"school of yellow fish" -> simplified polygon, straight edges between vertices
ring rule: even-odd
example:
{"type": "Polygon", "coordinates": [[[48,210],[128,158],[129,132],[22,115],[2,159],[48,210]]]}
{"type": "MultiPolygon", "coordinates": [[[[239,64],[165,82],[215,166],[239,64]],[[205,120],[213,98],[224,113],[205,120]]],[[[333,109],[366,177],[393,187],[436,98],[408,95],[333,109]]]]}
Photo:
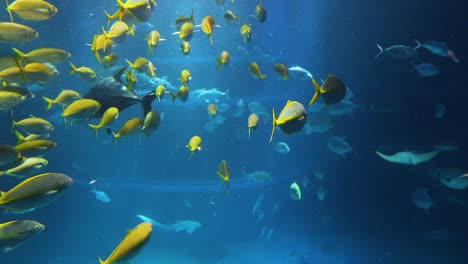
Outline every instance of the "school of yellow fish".
{"type": "MultiPolygon", "coordinates": [[[[50,83],[58,73],[54,65],[68,60],[72,56],[69,52],[56,48],[38,48],[28,52],[12,47],[13,55],[0,57],[0,112],[11,111],[12,130],[18,141],[15,145],[0,144],[0,176],[8,176],[18,178],[21,182],[7,192],[0,192],[0,208],[11,212],[28,212],[49,204],[63,193],[73,182],[72,178],[60,172],[36,173],[49,164],[44,157],[50,149],[56,148],[57,144],[49,139],[55,127],[49,121],[33,115],[20,119],[14,115],[13,108],[19,104],[35,96],[22,85],[32,83],[50,83]]],[[[127,35],[134,36],[135,25],[150,18],[157,6],[155,0],[116,0],[118,8],[112,13],[104,12],[108,25],[96,29],[103,33],[92,36],[91,51],[97,62],[107,69],[118,64],[119,56],[112,51],[115,45],[123,45],[127,35]]],[[[13,22],[17,20],[34,22],[49,19],[60,11],[49,2],[41,0],[17,0],[6,4],[11,22],[0,22],[0,41],[13,44],[29,42],[37,39],[40,33],[29,26],[13,22]]],[[[72,126],[74,122],[90,120],[101,108],[101,103],[91,99],[85,99],[76,91],[68,89],[60,92],[54,99],[42,97],[46,104],[46,111],[56,105],[60,105],[65,125],[72,126]]],[[[151,223],[143,222],[128,232],[106,260],[99,259],[99,263],[111,264],[127,261],[148,242],[152,231],[151,223]]],[[[30,220],[17,220],[0,224],[0,250],[8,251],[46,228],[43,224],[30,220]]],[[[202,18],[201,25],[195,25],[193,8],[190,17],[178,16],[174,22],[178,31],[173,34],[180,38],[180,49],[183,55],[188,55],[191,49],[190,42],[195,32],[195,28],[200,26],[203,33],[207,35],[210,45],[215,41],[213,33],[220,30],[213,17],[209,15],[202,18]]],[[[288,135],[299,132],[305,124],[307,116],[306,107],[298,101],[288,100],[278,116],[272,108],[272,128],[270,142],[272,141],[276,127],[288,135]]],[[[115,140],[143,133],[149,137],[159,126],[161,119],[158,113],[151,111],[143,118],[137,117],[126,120],[120,129],[112,134],[115,140]]],[[[311,85],[315,90],[308,105],[312,104],[321,96],[326,105],[332,105],[340,102],[346,96],[346,87],[343,81],[334,75],[329,75],[321,86],[313,79],[311,85]]],[[[178,78],[182,86],[176,91],[168,91],[163,84],[154,88],[154,92],[159,101],[163,100],[165,94],[170,94],[172,101],[179,100],[185,103],[190,97],[189,83],[192,77],[189,70],[183,70],[178,78]]],[[[125,59],[129,69],[124,73],[129,90],[137,80],[136,72],[143,73],[152,78],[156,78],[155,67],[146,57],[139,57],[132,61],[125,59]]],[[[110,129],[115,120],[119,117],[119,108],[110,107],[103,112],[100,121],[96,124],[88,124],[98,137],[98,130],[103,128],[110,129]]],[[[99,78],[94,70],[86,66],[76,66],[69,60],[70,74],[75,74],[87,82],[94,82],[99,78]]],[[[230,174],[227,162],[223,159],[219,164],[216,173],[225,186],[225,194],[229,192],[230,174]]],[[[164,40],[157,31],[153,30],[146,37],[148,55],[164,40]]],[[[224,49],[212,62],[219,70],[230,63],[230,53],[224,49]]],[[[191,159],[194,152],[202,150],[202,138],[195,134],[187,144],[191,159]]],[[[239,27],[240,39],[246,46],[250,41],[252,29],[246,22],[239,27]]],[[[267,11],[260,1],[253,9],[258,23],[264,23],[267,18],[267,11]]],[[[283,62],[272,65],[273,71],[283,80],[288,80],[288,68],[283,62]]],[[[256,62],[251,62],[246,68],[254,77],[263,81],[266,77],[256,62]]],[[[248,137],[259,125],[259,116],[253,112],[247,119],[248,137]]],[[[225,21],[232,24],[241,19],[228,9],[224,14],[225,21]]],[[[217,104],[207,104],[207,113],[211,117],[216,116],[217,104]]],[[[215,0],[216,4],[223,4],[224,1],[215,0]]]]}

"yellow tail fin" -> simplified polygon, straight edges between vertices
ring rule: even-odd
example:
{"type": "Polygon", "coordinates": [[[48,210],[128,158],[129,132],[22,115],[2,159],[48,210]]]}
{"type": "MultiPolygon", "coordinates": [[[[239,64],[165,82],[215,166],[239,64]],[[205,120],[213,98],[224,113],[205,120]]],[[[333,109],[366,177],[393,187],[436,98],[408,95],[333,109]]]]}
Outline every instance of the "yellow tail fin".
{"type": "Polygon", "coordinates": [[[219,71],[222,65],[222,62],[220,57],[218,57],[216,58],[217,64],[217,70],[219,71]]]}
{"type": "Polygon", "coordinates": [[[95,131],[95,135],[97,138],[98,134],[98,131],[100,127],[98,126],[100,125],[97,125],[89,124],[89,127],[95,131]]]}
{"type": "Polygon", "coordinates": [[[270,138],[270,141],[269,141],[271,144],[274,134],[275,130],[277,123],[276,125],[276,120],[274,108],[272,108],[272,130],[270,138]]]}
{"type": "Polygon", "coordinates": [[[17,130],[15,130],[14,133],[17,140],[17,144],[19,144],[25,141],[25,137],[17,130]]]}
{"type": "Polygon", "coordinates": [[[46,109],[44,110],[48,111],[53,105],[54,104],[54,100],[51,99],[44,96],[42,98],[44,99],[47,104],[46,109]]]}
{"type": "Polygon", "coordinates": [[[13,131],[16,125],[16,123],[14,119],[13,109],[12,111],[11,109],[11,116],[12,120],[11,133],[13,133],[13,131]]]}
{"type": "Polygon", "coordinates": [[[172,98],[172,102],[175,102],[176,98],[177,100],[177,95],[170,91],[169,90],[169,94],[170,94],[172,98]]]}
{"type": "Polygon", "coordinates": [[[315,92],[314,96],[313,96],[308,104],[309,107],[317,100],[320,94],[320,87],[316,81],[314,80],[316,79],[312,79],[312,82],[314,86],[315,90],[315,92]]]}
{"type": "Polygon", "coordinates": [[[72,69],[70,72],[70,75],[75,73],[77,69],[76,67],[72,62],[68,61],[69,64],[72,69]]]}
{"type": "Polygon", "coordinates": [[[9,2],[6,0],[5,0],[6,6],[6,10],[8,11],[10,18],[11,22],[13,22],[13,17],[12,13],[10,9],[9,2]]]}
{"type": "Polygon", "coordinates": [[[12,48],[13,52],[21,59],[25,58],[26,56],[24,53],[15,48],[12,48]]]}

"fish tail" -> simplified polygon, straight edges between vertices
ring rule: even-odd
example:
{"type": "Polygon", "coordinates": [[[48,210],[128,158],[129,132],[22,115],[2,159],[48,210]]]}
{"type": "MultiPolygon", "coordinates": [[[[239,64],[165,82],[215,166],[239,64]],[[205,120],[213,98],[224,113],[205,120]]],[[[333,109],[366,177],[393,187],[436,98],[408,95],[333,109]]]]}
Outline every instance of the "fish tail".
{"type": "Polygon", "coordinates": [[[229,88],[228,88],[225,93],[226,99],[228,102],[229,100],[229,88]]]}
{"type": "Polygon", "coordinates": [[[248,136],[250,139],[251,131],[251,127],[248,127],[248,136]]]}
{"type": "Polygon", "coordinates": [[[94,35],[93,38],[92,46],[91,49],[93,52],[99,64],[101,64],[101,59],[99,53],[97,49],[97,41],[98,35],[94,35]]]}
{"type": "Polygon", "coordinates": [[[211,45],[213,45],[212,34],[209,34],[210,44],[211,45]]]}
{"type": "Polygon", "coordinates": [[[75,73],[77,69],[75,65],[70,61],[68,61],[69,64],[72,69],[71,68],[70,75],[75,73]]]}
{"type": "Polygon", "coordinates": [[[23,82],[28,82],[26,76],[24,69],[21,65],[20,60],[19,62],[18,58],[15,57],[14,60],[15,58],[15,63],[20,70],[22,77],[22,79],[25,81],[23,82]]]}
{"type": "Polygon", "coordinates": [[[104,37],[106,40],[111,38],[109,36],[108,34],[109,33],[105,31],[104,27],[100,27],[102,28],[102,32],[104,36],[104,37]]]}
{"type": "Polygon", "coordinates": [[[110,22],[113,18],[113,15],[111,15],[104,10],[104,14],[105,12],[107,26],[109,26],[110,22]]]}
{"type": "Polygon", "coordinates": [[[148,48],[148,55],[150,55],[152,50],[152,47],[150,37],[148,34],[146,37],[148,48]]]}
{"type": "Polygon", "coordinates": [[[12,13],[10,9],[8,0],[5,0],[6,8],[6,9],[9,14],[11,22],[13,22],[13,17],[12,13]]]}
{"type": "Polygon", "coordinates": [[[417,44],[416,47],[412,48],[415,50],[421,47],[421,44],[418,40],[414,39],[413,39],[416,43],[417,44]]]}
{"type": "Polygon", "coordinates": [[[3,176],[5,173],[5,171],[0,171],[0,176],[3,176]]]}
{"type": "Polygon", "coordinates": [[[95,131],[95,135],[97,138],[98,134],[98,129],[100,128],[99,125],[89,124],[89,127],[95,131]]]}
{"type": "Polygon", "coordinates": [[[192,8],[191,16],[190,16],[189,20],[194,24],[195,24],[194,19],[194,9],[192,8]]]}
{"type": "Polygon", "coordinates": [[[272,108],[272,130],[270,138],[270,141],[269,141],[271,144],[274,135],[275,129],[277,125],[275,114],[274,108],[272,108]]]}
{"type": "Polygon", "coordinates": [[[100,257],[98,258],[99,264],[105,264],[105,260],[104,262],[100,257]]]}
{"type": "Polygon", "coordinates": [[[143,111],[145,116],[150,112],[152,111],[152,107],[151,105],[155,98],[156,98],[156,93],[155,95],[154,91],[145,95],[142,99],[143,111]]]}
{"type": "Polygon", "coordinates": [[[19,144],[25,141],[25,137],[17,130],[15,130],[14,133],[17,140],[17,144],[19,144]]]}
{"type": "Polygon", "coordinates": [[[51,99],[44,96],[42,98],[44,99],[47,104],[46,109],[44,110],[48,111],[53,105],[54,104],[54,100],[51,99]]]}
{"type": "Polygon", "coordinates": [[[132,62],[127,59],[124,60],[129,64],[129,65],[132,69],[136,67],[135,66],[132,62]]]}
{"type": "Polygon", "coordinates": [[[383,48],[378,44],[376,44],[379,50],[379,52],[375,57],[374,59],[377,59],[383,52],[383,48]]]}
{"type": "Polygon", "coordinates": [[[195,151],[191,151],[189,158],[190,161],[192,157],[192,156],[194,152],[195,151]]]}
{"type": "Polygon", "coordinates": [[[135,27],[134,23],[133,25],[129,27],[128,33],[133,37],[135,36],[135,30],[134,32],[135,27]]]}
{"type": "Polygon", "coordinates": [[[13,110],[11,110],[12,125],[11,126],[11,133],[15,132],[13,131],[17,123],[15,122],[14,117],[13,110]]]}
{"type": "Polygon", "coordinates": [[[17,56],[21,59],[25,58],[26,56],[24,53],[15,48],[12,48],[12,49],[17,56]]]}
{"type": "Polygon", "coordinates": [[[113,132],[112,133],[112,134],[114,138],[114,144],[116,144],[117,140],[120,136],[117,132],[117,134],[113,132]]]}
{"type": "Polygon", "coordinates": [[[218,57],[216,58],[217,64],[217,70],[219,71],[222,65],[222,62],[220,57],[218,57]]]}
{"type": "Polygon", "coordinates": [[[170,94],[172,98],[172,102],[176,102],[175,101],[177,97],[177,95],[170,91],[169,90],[169,94],[170,94]]]}
{"type": "Polygon", "coordinates": [[[314,80],[316,79],[312,79],[312,82],[314,86],[315,90],[315,92],[314,96],[313,96],[308,104],[309,107],[317,100],[320,94],[320,87],[316,81],[314,80]]]}
{"type": "Polygon", "coordinates": [[[263,80],[266,78],[266,75],[264,75],[260,74],[260,79],[263,80]]]}

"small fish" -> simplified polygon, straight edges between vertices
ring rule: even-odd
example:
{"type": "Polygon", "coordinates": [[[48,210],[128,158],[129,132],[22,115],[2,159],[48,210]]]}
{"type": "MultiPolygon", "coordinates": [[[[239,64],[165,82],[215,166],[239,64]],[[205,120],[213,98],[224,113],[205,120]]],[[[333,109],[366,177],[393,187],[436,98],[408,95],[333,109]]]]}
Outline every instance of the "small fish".
{"type": "Polygon", "coordinates": [[[191,153],[189,158],[190,160],[193,154],[196,150],[200,151],[201,150],[202,138],[196,135],[192,137],[187,145],[187,149],[188,147],[191,153]]]}
{"type": "Polygon", "coordinates": [[[230,172],[226,161],[224,160],[223,160],[219,163],[218,167],[217,172],[218,177],[224,182],[225,186],[225,194],[228,194],[229,189],[230,177],[230,172]]]}
{"type": "Polygon", "coordinates": [[[176,102],[175,101],[178,97],[182,102],[186,102],[188,100],[189,94],[189,89],[187,85],[182,85],[174,95],[174,93],[170,91],[169,94],[170,94],[172,98],[172,102],[176,102]]]}
{"type": "Polygon", "coordinates": [[[331,151],[344,157],[345,154],[350,152],[354,150],[353,149],[349,143],[342,137],[333,136],[328,139],[327,146],[331,151]]]}
{"type": "Polygon", "coordinates": [[[19,121],[15,121],[14,118],[13,114],[13,110],[11,111],[12,125],[12,130],[16,127],[18,127],[29,134],[33,134],[42,135],[48,134],[54,130],[54,126],[47,120],[33,116],[31,115],[30,117],[23,119],[19,121]]]}
{"type": "Polygon", "coordinates": [[[308,78],[312,80],[313,79],[313,75],[307,70],[299,66],[293,66],[288,68],[288,71],[295,75],[298,78],[302,79],[306,79],[308,78]]]}
{"type": "Polygon", "coordinates": [[[180,48],[183,54],[187,56],[188,55],[190,54],[191,48],[190,43],[186,41],[181,41],[180,48]]]}
{"type": "Polygon", "coordinates": [[[110,203],[111,201],[111,200],[108,195],[104,192],[103,191],[91,190],[90,192],[94,194],[96,199],[99,201],[103,202],[104,203],[110,203]]]}
{"type": "Polygon", "coordinates": [[[307,107],[309,107],[317,100],[320,95],[327,106],[328,106],[340,103],[346,96],[347,89],[345,83],[341,79],[334,75],[329,74],[325,80],[322,84],[322,86],[319,86],[315,79],[312,79],[312,82],[315,89],[315,93],[309,102],[307,107]]]}
{"type": "Polygon", "coordinates": [[[194,26],[193,24],[189,22],[184,22],[186,23],[183,23],[178,32],[174,32],[173,35],[177,34],[179,36],[179,40],[180,39],[187,42],[191,40],[193,36],[194,26]]]}
{"type": "Polygon", "coordinates": [[[71,57],[71,54],[65,50],[53,48],[41,48],[33,50],[27,53],[24,53],[19,50],[15,48],[11,48],[17,56],[22,60],[27,59],[34,62],[45,63],[58,63],[66,60],[71,57]]]}
{"type": "Polygon", "coordinates": [[[211,16],[207,16],[203,18],[201,25],[202,31],[207,35],[208,35],[210,42],[211,46],[213,44],[212,35],[215,22],[214,18],[211,16]]]}
{"type": "Polygon", "coordinates": [[[119,138],[123,137],[127,137],[138,133],[141,132],[142,126],[143,128],[144,120],[141,118],[137,117],[128,120],[123,124],[117,133],[112,133],[115,139],[114,144],[119,138]]]}
{"type": "Polygon", "coordinates": [[[449,56],[448,51],[449,53],[449,48],[447,44],[445,42],[439,41],[434,40],[426,42],[422,44],[421,44],[416,40],[414,40],[418,43],[418,47],[421,47],[426,49],[432,53],[433,54],[438,55],[443,57],[447,57],[449,56]]]}
{"type": "Polygon", "coordinates": [[[226,65],[228,64],[230,60],[230,56],[229,52],[228,52],[224,50],[224,51],[221,52],[220,56],[216,58],[217,64],[217,70],[219,71],[221,67],[221,66],[226,65]]]}
{"type": "Polygon", "coordinates": [[[81,79],[85,80],[86,81],[91,82],[95,80],[97,76],[96,74],[91,68],[83,66],[77,68],[73,63],[69,61],[69,64],[71,68],[70,75],[77,73],[81,79]]]}
{"type": "Polygon", "coordinates": [[[299,185],[295,182],[294,182],[290,185],[289,190],[290,197],[294,200],[301,200],[301,191],[299,185]]]}
{"type": "Polygon", "coordinates": [[[272,108],[272,130],[270,138],[270,143],[272,141],[276,127],[279,126],[282,131],[287,135],[299,132],[304,126],[306,122],[307,114],[306,110],[302,104],[296,101],[292,101],[288,100],[286,104],[276,119],[274,108],[272,108]]]}
{"type": "Polygon", "coordinates": [[[240,29],[240,34],[243,41],[246,44],[250,41],[251,37],[252,31],[249,25],[245,24],[243,24],[240,29]]]}
{"type": "Polygon", "coordinates": [[[278,142],[274,147],[275,151],[276,151],[281,154],[286,154],[290,152],[290,149],[287,143],[283,142],[278,142]]]}
{"type": "Polygon", "coordinates": [[[118,117],[119,116],[119,112],[118,108],[114,107],[111,107],[107,109],[102,116],[100,121],[99,124],[96,125],[92,124],[87,125],[96,132],[95,133],[96,137],[97,137],[99,129],[105,127],[110,127],[118,117]]]}
{"type": "Polygon", "coordinates": [[[21,24],[6,22],[0,22],[0,42],[19,43],[23,43],[31,41],[36,39],[39,37],[39,33],[35,30],[27,26],[21,24]]]}
{"type": "Polygon", "coordinates": [[[251,132],[251,130],[256,130],[256,129],[258,125],[259,120],[259,116],[257,114],[253,113],[251,113],[248,118],[247,122],[248,130],[248,135],[250,138],[251,132]]]}
{"type": "Polygon", "coordinates": [[[182,24],[186,23],[190,23],[194,24],[194,11],[193,7],[191,13],[190,17],[180,16],[175,20],[175,26],[179,28],[182,24]]]}
{"type": "Polygon", "coordinates": [[[35,21],[39,21],[46,20],[54,16],[58,11],[57,7],[51,4],[46,1],[40,0],[42,1],[32,0],[17,0],[10,4],[9,5],[7,0],[6,0],[7,10],[10,16],[11,21],[13,21],[13,17],[12,13],[14,13],[21,18],[27,20],[35,21]]]}
{"type": "Polygon", "coordinates": [[[264,23],[265,22],[267,17],[267,13],[266,9],[262,6],[261,1],[262,0],[260,0],[255,9],[255,16],[260,23],[264,23]]]}
{"type": "Polygon", "coordinates": [[[68,118],[76,120],[79,120],[88,119],[96,114],[99,110],[101,106],[101,105],[98,101],[91,99],[80,99],[75,101],[69,105],[63,110],[62,115],[63,118],[68,118]]]}
{"type": "Polygon", "coordinates": [[[59,94],[55,99],[51,99],[44,96],[43,98],[47,104],[46,111],[48,111],[54,104],[58,104],[64,107],[68,106],[68,105],[77,100],[82,98],[80,94],[77,92],[73,90],[62,90],[59,94]]]}
{"type": "Polygon", "coordinates": [[[150,54],[153,48],[157,46],[158,45],[160,41],[165,41],[165,39],[161,39],[159,32],[155,30],[152,30],[146,37],[146,39],[148,47],[148,54],[150,54]]]}
{"type": "Polygon", "coordinates": [[[248,69],[253,77],[256,78],[260,78],[258,79],[264,80],[266,77],[267,76],[262,74],[258,65],[256,62],[251,62],[248,67],[248,69]]]}
{"type": "Polygon", "coordinates": [[[273,65],[273,69],[277,76],[283,80],[288,80],[289,76],[288,71],[288,69],[285,64],[281,63],[277,63],[273,65]]]}
{"type": "Polygon", "coordinates": [[[28,240],[45,229],[44,225],[38,222],[30,220],[17,220],[9,222],[0,223],[0,250],[4,253],[14,250],[16,248],[25,241],[28,240]]]}
{"type": "Polygon", "coordinates": [[[155,94],[158,98],[158,101],[162,101],[160,100],[163,99],[164,95],[166,92],[166,86],[163,84],[161,84],[157,86],[155,90],[155,94]]]}
{"type": "Polygon", "coordinates": [[[207,111],[210,117],[211,118],[212,118],[216,115],[217,111],[217,106],[214,104],[209,104],[207,107],[207,111]]]}
{"type": "Polygon", "coordinates": [[[239,19],[231,10],[227,10],[224,14],[224,18],[226,22],[231,23],[235,21],[238,21],[239,19]]]}
{"type": "Polygon", "coordinates": [[[147,113],[144,120],[143,127],[141,128],[141,132],[147,136],[149,138],[151,135],[159,126],[162,118],[161,117],[158,113],[154,111],[151,111],[147,113]]]}
{"type": "Polygon", "coordinates": [[[103,64],[106,69],[114,66],[117,65],[118,61],[118,57],[115,53],[111,52],[103,57],[103,64]]]}
{"type": "Polygon", "coordinates": [[[186,70],[188,69],[183,69],[185,70],[182,70],[179,76],[179,80],[183,85],[187,85],[190,80],[192,79],[190,71],[186,70]]]}

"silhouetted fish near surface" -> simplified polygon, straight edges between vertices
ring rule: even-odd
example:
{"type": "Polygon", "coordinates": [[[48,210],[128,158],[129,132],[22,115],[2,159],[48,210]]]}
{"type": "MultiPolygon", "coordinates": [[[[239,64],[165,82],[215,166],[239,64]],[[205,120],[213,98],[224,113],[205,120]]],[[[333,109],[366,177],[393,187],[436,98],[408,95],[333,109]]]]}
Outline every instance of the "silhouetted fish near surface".
{"type": "Polygon", "coordinates": [[[379,52],[375,57],[376,60],[380,55],[384,53],[395,59],[407,59],[412,58],[417,56],[418,54],[416,50],[417,49],[421,46],[419,42],[415,41],[417,42],[417,46],[413,48],[403,45],[395,45],[388,47],[384,49],[378,43],[377,45],[379,52]]]}
{"type": "Polygon", "coordinates": [[[151,103],[156,98],[155,91],[152,91],[142,98],[140,98],[132,91],[128,88],[126,84],[121,81],[121,76],[126,69],[126,66],[117,71],[113,76],[105,78],[99,81],[93,86],[90,89],[84,96],[84,98],[91,99],[98,101],[101,105],[99,110],[94,117],[101,117],[105,110],[111,107],[116,107],[121,111],[139,102],[142,103],[144,115],[151,111],[151,103]]]}
{"type": "Polygon", "coordinates": [[[424,77],[434,76],[439,74],[440,72],[440,71],[439,67],[433,64],[429,63],[419,63],[421,64],[413,65],[412,71],[417,70],[415,71],[419,73],[418,74],[424,77]]]}

